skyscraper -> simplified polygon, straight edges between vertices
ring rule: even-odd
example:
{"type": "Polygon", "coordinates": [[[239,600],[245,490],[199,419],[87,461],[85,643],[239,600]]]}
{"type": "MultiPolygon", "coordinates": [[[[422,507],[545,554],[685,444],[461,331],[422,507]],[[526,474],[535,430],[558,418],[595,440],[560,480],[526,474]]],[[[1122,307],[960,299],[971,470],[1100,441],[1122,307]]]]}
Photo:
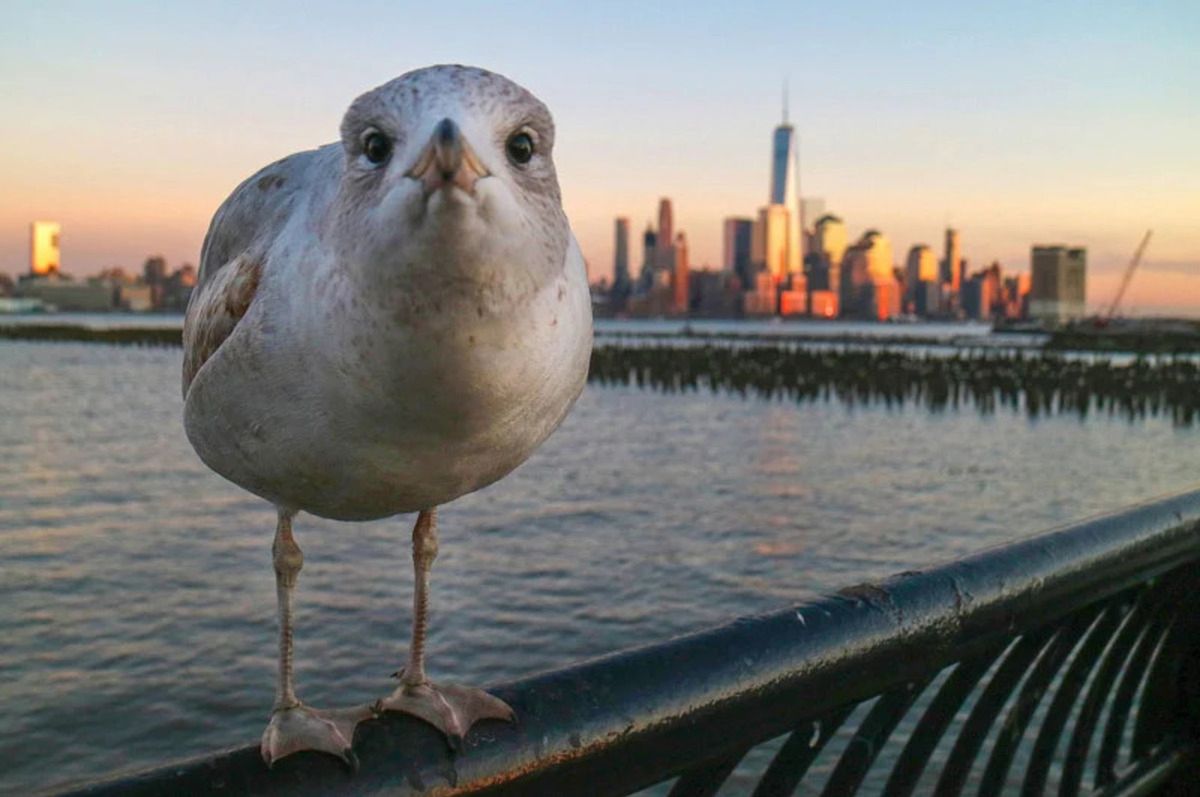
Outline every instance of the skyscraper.
{"type": "Polygon", "coordinates": [[[59,223],[46,221],[34,221],[30,227],[30,275],[43,276],[59,271],[60,266],[60,251],[59,242],[61,227],[59,223]]]}
{"type": "Polygon", "coordinates": [[[165,258],[161,254],[148,258],[143,264],[143,282],[149,289],[151,306],[157,309],[161,308],[164,302],[168,269],[165,258]]]}
{"type": "Polygon", "coordinates": [[[817,220],[815,227],[815,240],[816,252],[820,258],[825,274],[824,284],[828,290],[838,297],[838,309],[845,307],[846,295],[843,288],[842,265],[848,242],[845,226],[840,218],[831,214],[826,214],[817,220]]]}
{"type": "Polygon", "coordinates": [[[615,221],[614,264],[614,286],[623,282],[628,283],[630,274],[629,269],[629,219],[625,217],[617,217],[615,221]]]}
{"type": "Polygon", "coordinates": [[[672,309],[675,314],[684,315],[688,312],[690,294],[688,252],[687,243],[685,234],[681,231],[676,236],[674,244],[671,248],[674,259],[671,280],[673,295],[672,309]]]}
{"type": "Polygon", "coordinates": [[[900,302],[894,273],[891,247],[886,237],[877,230],[872,229],[865,232],[858,242],[846,251],[843,264],[843,314],[853,317],[885,320],[899,313],[900,302]]]}
{"type": "Polygon", "coordinates": [[[639,273],[639,290],[647,290],[652,281],[657,247],[657,234],[649,222],[643,234],[643,257],[641,269],[639,273]]]}
{"type": "Polygon", "coordinates": [[[911,247],[907,256],[905,274],[905,302],[911,305],[915,312],[921,315],[928,315],[936,312],[939,299],[939,269],[937,259],[932,249],[926,244],[918,244],[911,247]]]}
{"type": "Polygon", "coordinates": [[[673,211],[671,199],[664,197],[660,199],[657,235],[659,244],[663,246],[670,246],[674,239],[673,216],[673,211]]]}
{"type": "Polygon", "coordinates": [[[941,279],[942,284],[949,283],[951,292],[956,294],[961,290],[962,269],[960,243],[958,231],[952,228],[946,228],[945,235],[944,258],[942,262],[941,279]]]}
{"type": "Polygon", "coordinates": [[[768,204],[783,206],[787,210],[785,249],[786,275],[801,270],[801,256],[802,242],[800,224],[799,190],[797,172],[797,147],[794,127],[787,120],[786,93],[782,123],[774,129],[771,162],[771,179],[768,204]]]}
{"type": "Polygon", "coordinates": [[[758,221],[755,227],[759,240],[755,242],[754,249],[761,255],[761,263],[778,284],[784,282],[790,273],[795,271],[791,269],[790,250],[791,216],[787,207],[781,204],[770,204],[760,209],[758,221]]]}
{"type": "Polygon", "coordinates": [[[723,229],[724,254],[723,259],[723,268],[736,274],[744,289],[752,285],[751,257],[753,220],[745,218],[730,217],[724,220],[723,229]]]}
{"type": "Polygon", "coordinates": [[[1055,323],[1081,317],[1085,314],[1086,284],[1086,249],[1055,245],[1051,246],[1033,246],[1031,254],[1031,267],[1032,281],[1029,299],[1029,312],[1032,317],[1055,323]]]}
{"type": "Polygon", "coordinates": [[[632,284],[629,267],[629,218],[619,217],[615,219],[614,230],[615,234],[614,249],[614,274],[610,297],[611,303],[615,312],[623,311],[625,303],[632,290],[632,284]]]}
{"type": "Polygon", "coordinates": [[[911,247],[908,254],[906,265],[906,283],[913,286],[922,281],[936,281],[938,277],[937,263],[933,251],[926,244],[918,244],[911,247]]]}

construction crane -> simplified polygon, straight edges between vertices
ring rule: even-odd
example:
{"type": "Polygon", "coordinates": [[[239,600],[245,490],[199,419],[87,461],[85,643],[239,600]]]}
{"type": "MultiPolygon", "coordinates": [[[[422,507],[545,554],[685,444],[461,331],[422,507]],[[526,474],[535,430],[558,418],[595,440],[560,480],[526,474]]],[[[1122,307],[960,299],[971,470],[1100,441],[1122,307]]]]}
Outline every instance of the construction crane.
{"type": "Polygon", "coordinates": [[[1100,324],[1107,324],[1113,317],[1131,281],[1133,275],[1146,249],[1153,231],[1148,229],[1137,248],[1125,271],[1118,289],[1104,316],[1100,320],[1100,324]]]}

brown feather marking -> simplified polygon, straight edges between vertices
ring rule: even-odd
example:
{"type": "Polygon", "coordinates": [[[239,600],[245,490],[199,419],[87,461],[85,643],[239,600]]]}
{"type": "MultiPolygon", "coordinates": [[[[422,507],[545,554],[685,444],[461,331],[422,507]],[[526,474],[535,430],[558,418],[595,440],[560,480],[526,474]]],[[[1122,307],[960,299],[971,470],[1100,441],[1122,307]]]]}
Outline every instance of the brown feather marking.
{"type": "Polygon", "coordinates": [[[185,350],[183,376],[184,396],[196,374],[232,333],[253,302],[260,282],[263,265],[262,259],[240,256],[230,264],[218,270],[197,301],[189,307],[184,327],[184,340],[185,350]]]}

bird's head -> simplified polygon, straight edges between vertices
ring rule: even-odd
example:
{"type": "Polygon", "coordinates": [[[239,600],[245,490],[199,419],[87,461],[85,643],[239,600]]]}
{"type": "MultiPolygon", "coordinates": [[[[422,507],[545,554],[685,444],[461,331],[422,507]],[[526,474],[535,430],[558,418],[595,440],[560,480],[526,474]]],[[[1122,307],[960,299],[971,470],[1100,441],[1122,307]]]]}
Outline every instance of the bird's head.
{"type": "Polygon", "coordinates": [[[355,99],[340,125],[344,161],[334,220],[342,253],[380,277],[391,274],[406,281],[427,277],[543,283],[562,266],[570,235],[552,158],[554,127],[548,108],[528,91],[503,76],[473,67],[434,66],[405,74],[355,99]]]}

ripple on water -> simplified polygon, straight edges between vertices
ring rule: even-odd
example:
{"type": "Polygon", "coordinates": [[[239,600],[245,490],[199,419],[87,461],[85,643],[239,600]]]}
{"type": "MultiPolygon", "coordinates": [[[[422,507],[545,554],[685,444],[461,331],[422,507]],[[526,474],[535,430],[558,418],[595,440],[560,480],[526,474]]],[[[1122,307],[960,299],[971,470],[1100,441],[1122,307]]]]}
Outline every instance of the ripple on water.
{"type": "MultiPolygon", "coordinates": [[[[436,677],[483,684],[514,678],[632,645],[648,643],[906,569],[915,569],[1026,533],[1189,486],[1200,466],[1200,430],[1172,428],[1166,420],[1043,418],[1034,423],[1004,411],[983,418],[972,409],[941,412],[758,401],[703,394],[662,395],[630,388],[588,389],[563,427],[530,461],[502,481],[441,511],[442,545],[433,576],[430,672],[436,677]]],[[[2,343],[0,352],[0,583],[0,761],[0,792],[8,793],[209,751],[257,738],[273,697],[276,641],[270,546],[274,520],[271,508],[212,474],[195,458],[181,431],[178,350],[2,343]]],[[[295,529],[306,558],[297,596],[297,677],[302,696],[319,706],[368,701],[392,689],[389,676],[403,661],[411,615],[410,516],[358,525],[301,517],[295,529]]]]}

